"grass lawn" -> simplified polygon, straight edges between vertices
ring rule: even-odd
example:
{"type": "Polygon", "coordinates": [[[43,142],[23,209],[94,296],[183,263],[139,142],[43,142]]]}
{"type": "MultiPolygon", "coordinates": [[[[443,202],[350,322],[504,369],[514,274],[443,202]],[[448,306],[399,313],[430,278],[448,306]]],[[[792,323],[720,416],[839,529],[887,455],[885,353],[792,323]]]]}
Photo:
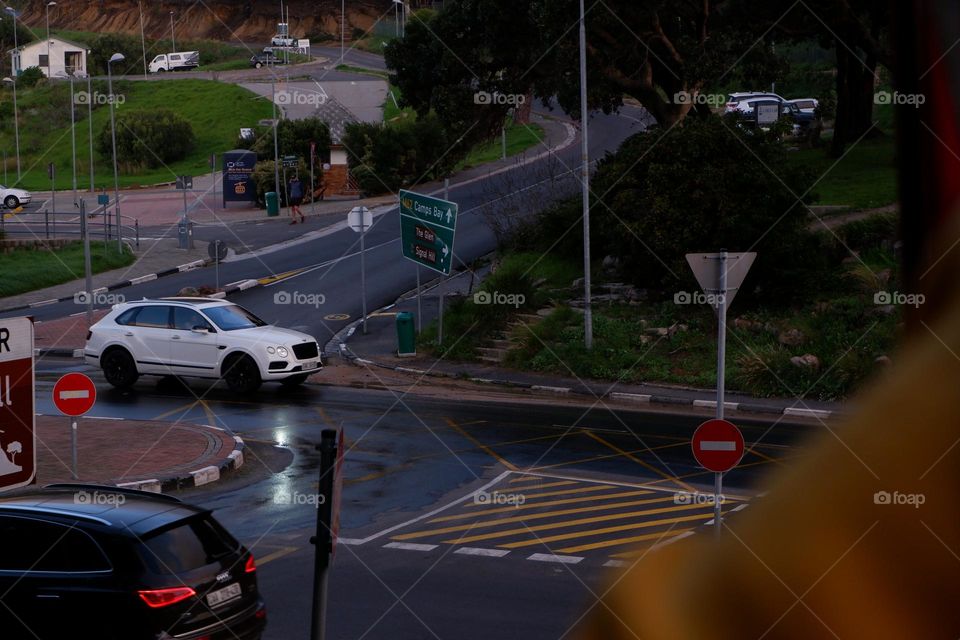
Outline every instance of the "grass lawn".
{"type": "MultiPolygon", "coordinates": [[[[512,124],[506,128],[507,156],[512,156],[539,145],[543,139],[543,129],[537,124],[522,125],[512,124]]],[[[457,168],[460,169],[467,168],[502,159],[502,143],[500,137],[494,140],[473,149],[457,168]]]]}
{"type": "MultiPolygon", "coordinates": [[[[84,273],[82,242],[74,242],[61,249],[55,250],[37,250],[20,248],[10,253],[0,255],[0,272],[4,276],[0,281],[0,297],[6,297],[82,278],[84,273]]],[[[92,242],[91,247],[91,262],[93,274],[123,267],[133,263],[135,258],[127,249],[121,254],[114,243],[102,243],[92,242]]]]}
{"type": "Polygon", "coordinates": [[[895,142],[892,136],[885,135],[879,138],[866,139],[848,148],[846,155],[839,160],[829,157],[824,149],[805,149],[790,153],[789,160],[797,166],[806,166],[812,169],[817,177],[822,177],[812,191],[820,196],[817,205],[829,205],[848,206],[855,209],[869,209],[881,207],[894,203],[897,198],[897,186],[895,160],[895,142]]]}
{"type": "Polygon", "coordinates": [[[393,36],[370,35],[357,41],[352,45],[356,48],[364,51],[381,55],[383,54],[384,46],[389,42],[395,39],[393,36]]]}
{"type": "MultiPolygon", "coordinates": [[[[150,82],[142,81],[114,81],[114,93],[124,101],[116,106],[118,113],[142,109],[168,108],[187,119],[192,125],[196,140],[195,150],[186,158],[169,166],[146,170],[140,175],[120,175],[120,185],[143,185],[172,181],[179,174],[198,175],[209,171],[208,155],[234,149],[240,127],[256,126],[259,120],[271,117],[270,102],[236,85],[205,80],[185,79],[150,82]]],[[[71,185],[70,88],[66,82],[18,90],[21,161],[24,173],[19,185],[28,189],[46,190],[51,187],[46,172],[48,162],[57,166],[57,187],[64,190],[71,185]]],[[[109,130],[110,116],[108,104],[95,104],[92,116],[94,143],[94,171],[96,188],[112,186],[112,165],[110,153],[101,155],[95,148],[100,131],[109,130]]],[[[15,170],[12,92],[4,89],[0,94],[0,148],[7,150],[7,167],[12,183],[15,170]]],[[[77,172],[79,185],[89,185],[89,131],[86,105],[80,105],[76,111],[77,172]]],[[[106,82],[93,82],[94,94],[106,97],[108,93],[106,82]]],[[[76,83],[75,91],[86,91],[86,84],[76,83]]]]}

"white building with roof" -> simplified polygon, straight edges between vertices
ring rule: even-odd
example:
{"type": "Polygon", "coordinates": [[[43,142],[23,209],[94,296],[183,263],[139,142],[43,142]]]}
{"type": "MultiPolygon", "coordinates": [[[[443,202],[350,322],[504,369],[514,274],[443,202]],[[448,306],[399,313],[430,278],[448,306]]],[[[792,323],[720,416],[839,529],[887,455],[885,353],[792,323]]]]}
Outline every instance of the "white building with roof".
{"type": "Polygon", "coordinates": [[[85,45],[71,41],[52,35],[49,40],[43,39],[24,45],[10,51],[14,72],[17,76],[25,69],[36,66],[48,77],[57,77],[65,74],[83,77],[87,74],[87,60],[89,51],[85,45]]]}

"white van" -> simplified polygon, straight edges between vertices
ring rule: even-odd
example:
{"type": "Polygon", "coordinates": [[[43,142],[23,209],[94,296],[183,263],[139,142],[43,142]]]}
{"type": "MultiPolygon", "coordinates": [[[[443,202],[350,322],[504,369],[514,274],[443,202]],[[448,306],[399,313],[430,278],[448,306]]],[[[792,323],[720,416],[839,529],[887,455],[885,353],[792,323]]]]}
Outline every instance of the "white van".
{"type": "Polygon", "coordinates": [[[162,54],[157,55],[149,64],[149,71],[152,73],[181,70],[195,69],[199,66],[199,51],[188,51],[186,52],[181,52],[162,54]]]}

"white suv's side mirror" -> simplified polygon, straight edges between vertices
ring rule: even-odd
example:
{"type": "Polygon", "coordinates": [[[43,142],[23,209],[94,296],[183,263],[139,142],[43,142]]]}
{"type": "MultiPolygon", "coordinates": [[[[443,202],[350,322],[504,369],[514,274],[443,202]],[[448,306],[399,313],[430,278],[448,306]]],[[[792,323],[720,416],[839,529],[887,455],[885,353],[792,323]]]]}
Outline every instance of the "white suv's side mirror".
{"type": "Polygon", "coordinates": [[[208,328],[200,326],[195,326],[190,330],[194,333],[201,334],[209,334],[210,332],[208,328]]]}

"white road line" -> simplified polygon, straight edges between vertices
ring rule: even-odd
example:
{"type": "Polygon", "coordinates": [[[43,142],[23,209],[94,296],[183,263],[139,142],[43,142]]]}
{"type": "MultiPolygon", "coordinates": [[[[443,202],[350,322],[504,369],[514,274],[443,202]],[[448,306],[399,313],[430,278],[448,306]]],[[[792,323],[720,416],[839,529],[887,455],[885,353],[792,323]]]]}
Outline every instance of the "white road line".
{"type": "Polygon", "coordinates": [[[342,544],[352,546],[363,544],[363,542],[361,539],[351,538],[337,538],[337,544],[342,544]]]}
{"type": "Polygon", "coordinates": [[[503,557],[511,552],[508,550],[480,548],[466,547],[462,547],[453,552],[459,554],[466,555],[490,557],[503,557]]]}
{"type": "Polygon", "coordinates": [[[609,560],[602,566],[607,567],[613,567],[620,568],[624,567],[629,566],[630,563],[620,560],[609,560]]]}
{"type": "Polygon", "coordinates": [[[416,551],[427,552],[436,549],[439,545],[431,544],[423,544],[399,542],[392,542],[384,545],[384,548],[389,548],[416,551]]]}
{"type": "Polygon", "coordinates": [[[551,562],[567,564],[576,564],[582,561],[585,558],[574,556],[566,556],[550,554],[534,553],[526,559],[528,560],[546,562],[551,562]]]}
{"type": "Polygon", "coordinates": [[[118,421],[122,421],[126,418],[118,417],[94,416],[84,415],[83,418],[88,419],[105,420],[118,421]]]}

